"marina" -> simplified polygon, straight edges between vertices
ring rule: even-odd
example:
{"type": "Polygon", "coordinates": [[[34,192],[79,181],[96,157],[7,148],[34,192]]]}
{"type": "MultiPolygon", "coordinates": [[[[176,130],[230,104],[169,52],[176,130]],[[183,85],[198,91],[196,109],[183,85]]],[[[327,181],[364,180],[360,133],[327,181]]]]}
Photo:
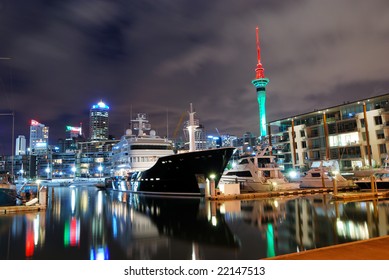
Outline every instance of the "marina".
{"type": "Polygon", "coordinates": [[[300,193],[267,197],[257,197],[226,200],[215,200],[198,197],[181,197],[144,195],[112,190],[101,190],[96,187],[80,186],[74,188],[48,187],[47,209],[39,211],[5,213],[0,215],[1,230],[0,235],[0,259],[55,259],[60,260],[85,259],[142,259],[146,260],[159,259],[260,259],[278,256],[383,236],[387,234],[389,227],[386,217],[389,213],[389,202],[386,198],[361,201],[340,201],[333,199],[333,193],[300,193]]]}
{"type": "Polygon", "coordinates": [[[348,26],[360,26],[360,17],[345,17],[340,4],[339,15],[318,4],[299,10],[300,3],[288,8],[267,3],[243,6],[210,4],[129,5],[104,3],[107,13],[89,12],[89,6],[56,5],[40,6],[45,16],[35,23],[38,10],[15,18],[18,5],[5,10],[5,21],[18,36],[10,36],[3,51],[14,56],[11,64],[1,68],[5,96],[0,116],[12,116],[12,123],[1,123],[0,188],[0,260],[254,260],[335,259],[388,259],[389,209],[389,98],[385,79],[378,75],[386,72],[383,59],[368,57],[378,69],[364,62],[362,68],[349,68],[366,51],[376,55],[384,37],[381,23],[378,34],[369,19],[382,18],[369,13],[374,4],[357,11],[367,14],[362,30],[374,35],[366,37],[345,36],[348,26]],[[259,19],[264,20],[265,47],[272,46],[267,54],[273,57],[272,78],[265,75],[258,25],[249,43],[244,26],[259,19]],[[316,20],[327,23],[316,30],[304,21],[307,8],[318,16],[334,14],[334,20],[316,20]],[[193,105],[187,110],[183,104],[191,100],[198,101],[204,123],[195,118],[193,105]],[[241,62],[247,63],[250,43],[252,58],[257,58],[250,72],[241,62]],[[363,50],[343,52],[358,41],[364,40],[363,50]],[[38,30],[46,20],[59,29],[38,30]],[[241,82],[250,79],[252,93],[246,94],[248,86],[241,82]],[[96,104],[90,104],[92,95],[102,97],[96,104]],[[339,37],[339,23],[346,23],[339,37]],[[166,18],[161,15],[174,7],[166,18]],[[11,78],[5,83],[7,71],[11,78]],[[66,14],[78,10],[75,16],[66,14]]]}

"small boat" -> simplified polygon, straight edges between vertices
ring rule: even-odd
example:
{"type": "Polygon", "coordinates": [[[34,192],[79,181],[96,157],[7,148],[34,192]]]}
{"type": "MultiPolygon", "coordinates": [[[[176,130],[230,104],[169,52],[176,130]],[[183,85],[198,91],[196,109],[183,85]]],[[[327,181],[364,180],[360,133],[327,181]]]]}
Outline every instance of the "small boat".
{"type": "Polygon", "coordinates": [[[102,190],[106,189],[110,189],[114,186],[112,185],[113,183],[113,178],[109,177],[105,178],[103,179],[105,180],[102,180],[96,183],[95,185],[98,189],[102,189],[102,190]]]}
{"type": "Polygon", "coordinates": [[[85,186],[95,186],[99,185],[100,187],[103,183],[105,186],[105,183],[104,178],[92,178],[76,177],[68,183],[69,188],[70,187],[85,186]]]}
{"type": "Polygon", "coordinates": [[[222,184],[240,183],[240,188],[242,193],[247,192],[251,192],[272,191],[281,190],[298,189],[300,184],[289,182],[283,175],[280,168],[275,161],[275,156],[270,154],[271,148],[268,146],[263,149],[257,148],[257,152],[253,155],[244,156],[240,157],[237,163],[230,169],[224,172],[220,182],[222,184]]]}
{"type": "Polygon", "coordinates": [[[372,182],[377,185],[377,189],[389,189],[389,169],[385,168],[381,169],[378,169],[374,171],[371,176],[361,178],[354,181],[355,184],[362,189],[371,189],[372,187],[372,182]],[[373,181],[372,179],[373,176],[373,181]]]}
{"type": "Polygon", "coordinates": [[[314,188],[333,187],[337,186],[338,187],[343,187],[350,186],[354,185],[352,181],[345,178],[340,174],[339,163],[335,160],[322,160],[320,161],[316,161],[312,162],[310,170],[307,171],[305,176],[301,178],[300,183],[300,188],[314,188]]]}

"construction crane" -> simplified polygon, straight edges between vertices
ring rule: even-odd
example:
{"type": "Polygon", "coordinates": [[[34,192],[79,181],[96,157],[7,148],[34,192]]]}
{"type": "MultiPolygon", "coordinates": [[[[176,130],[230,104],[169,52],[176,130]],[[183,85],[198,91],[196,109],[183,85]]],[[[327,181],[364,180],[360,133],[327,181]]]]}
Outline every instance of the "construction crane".
{"type": "Polygon", "coordinates": [[[176,139],[178,132],[180,128],[181,127],[184,120],[185,114],[186,116],[186,111],[184,111],[181,115],[178,123],[174,131],[172,138],[174,140],[176,139]]]}

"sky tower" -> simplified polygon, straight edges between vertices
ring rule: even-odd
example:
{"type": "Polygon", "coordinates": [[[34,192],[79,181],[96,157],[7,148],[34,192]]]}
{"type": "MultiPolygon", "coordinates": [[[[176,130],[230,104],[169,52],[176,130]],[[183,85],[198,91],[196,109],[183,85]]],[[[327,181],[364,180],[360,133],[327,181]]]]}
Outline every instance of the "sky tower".
{"type": "Polygon", "coordinates": [[[266,111],[266,86],[270,80],[264,77],[264,69],[261,62],[260,50],[259,37],[259,29],[260,28],[256,27],[256,36],[257,58],[257,65],[255,69],[256,75],[254,80],[252,80],[252,84],[255,86],[257,94],[257,99],[259,107],[259,135],[261,138],[267,136],[266,111]]]}

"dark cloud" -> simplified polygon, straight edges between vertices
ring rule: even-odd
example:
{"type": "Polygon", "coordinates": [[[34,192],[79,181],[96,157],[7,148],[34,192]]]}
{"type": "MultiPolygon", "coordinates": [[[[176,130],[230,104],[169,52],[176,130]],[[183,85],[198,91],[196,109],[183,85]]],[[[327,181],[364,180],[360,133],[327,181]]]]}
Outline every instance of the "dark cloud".
{"type": "MultiPolygon", "coordinates": [[[[189,111],[189,104],[193,102],[198,117],[208,130],[240,135],[247,131],[258,133],[258,106],[252,81],[256,64],[255,27],[259,24],[260,30],[262,58],[266,76],[270,79],[267,89],[267,104],[268,120],[274,120],[353,100],[389,92],[388,67],[386,56],[389,46],[389,3],[383,0],[275,1],[268,0],[226,1],[124,1],[88,0],[68,1],[40,1],[2,0],[0,4],[0,57],[11,57],[11,60],[0,60],[0,112],[15,111],[16,133],[29,136],[29,119],[36,119],[50,127],[50,140],[53,144],[57,138],[64,137],[65,125],[77,125],[82,122],[86,131],[88,126],[88,112],[91,105],[102,99],[111,107],[111,133],[120,138],[132,116],[139,112],[148,113],[153,126],[161,135],[172,134],[183,112],[189,111]]],[[[7,117],[2,117],[0,123],[4,128],[0,133],[4,143],[8,142],[7,117]]]]}

